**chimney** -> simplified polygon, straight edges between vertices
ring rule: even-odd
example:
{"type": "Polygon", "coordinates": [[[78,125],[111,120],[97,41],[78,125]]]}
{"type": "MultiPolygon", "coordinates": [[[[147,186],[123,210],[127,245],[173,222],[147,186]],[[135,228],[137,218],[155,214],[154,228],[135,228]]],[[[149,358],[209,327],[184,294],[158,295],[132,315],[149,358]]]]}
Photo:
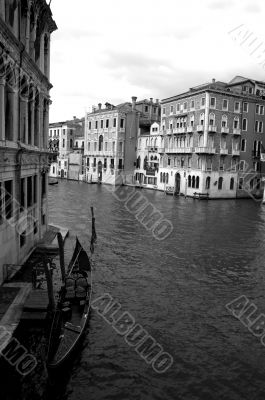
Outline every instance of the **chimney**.
{"type": "Polygon", "coordinates": [[[216,81],[214,77],[212,80],[212,83],[216,83],[214,82],[216,81]]]}
{"type": "Polygon", "coordinates": [[[132,96],[132,110],[135,110],[137,97],[136,96],[132,96]]]}
{"type": "Polygon", "coordinates": [[[73,116],[73,120],[77,119],[76,118],[76,116],[73,116]]]}
{"type": "Polygon", "coordinates": [[[98,109],[101,110],[102,104],[100,102],[98,105],[98,109]]]}
{"type": "Polygon", "coordinates": [[[150,103],[153,103],[153,98],[150,98],[150,103]]]}
{"type": "Polygon", "coordinates": [[[156,99],[156,104],[159,104],[159,99],[156,99]]]}

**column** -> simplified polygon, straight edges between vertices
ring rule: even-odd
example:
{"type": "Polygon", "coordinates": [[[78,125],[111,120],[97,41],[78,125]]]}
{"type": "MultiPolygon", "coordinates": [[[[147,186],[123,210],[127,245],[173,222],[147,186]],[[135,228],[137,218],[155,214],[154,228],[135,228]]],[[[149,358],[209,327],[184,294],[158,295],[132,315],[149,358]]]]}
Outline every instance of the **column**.
{"type": "Polygon", "coordinates": [[[35,43],[36,37],[37,19],[35,15],[34,20],[34,24],[32,29],[30,33],[30,43],[29,48],[30,46],[29,52],[31,57],[35,62],[35,43]]]}
{"type": "Polygon", "coordinates": [[[44,33],[42,33],[40,39],[40,54],[39,63],[39,67],[43,74],[44,72],[44,33]]]}
{"type": "Polygon", "coordinates": [[[28,144],[28,99],[24,98],[25,97],[20,97],[20,139],[23,143],[28,144]]]}
{"type": "Polygon", "coordinates": [[[8,140],[9,140],[13,141],[14,139],[15,120],[15,91],[12,87],[12,89],[9,89],[8,98],[9,96],[10,106],[10,112],[8,118],[9,118],[9,122],[8,127],[9,125],[8,140]]]}
{"type": "Polygon", "coordinates": [[[35,88],[32,88],[32,96],[30,102],[29,100],[30,114],[30,126],[29,139],[30,137],[29,143],[30,145],[34,145],[34,138],[35,134],[34,129],[34,125],[35,107],[35,88]]]}
{"type": "Polygon", "coordinates": [[[48,137],[49,119],[49,100],[45,100],[44,103],[44,108],[43,112],[44,124],[43,141],[43,145],[44,149],[47,149],[48,145],[48,141],[47,143],[48,137]]]}
{"type": "Polygon", "coordinates": [[[5,81],[4,79],[0,79],[0,140],[5,140],[5,81]]]}
{"type": "Polygon", "coordinates": [[[43,99],[40,94],[39,105],[39,146],[41,150],[43,147],[43,99]]]}
{"type": "Polygon", "coordinates": [[[41,147],[40,142],[41,144],[40,137],[40,107],[39,105],[35,105],[35,119],[34,130],[35,128],[34,137],[34,145],[38,147],[41,147]]]}
{"type": "Polygon", "coordinates": [[[27,52],[29,53],[30,43],[30,9],[29,7],[27,11],[26,28],[26,42],[25,47],[27,52]]]}

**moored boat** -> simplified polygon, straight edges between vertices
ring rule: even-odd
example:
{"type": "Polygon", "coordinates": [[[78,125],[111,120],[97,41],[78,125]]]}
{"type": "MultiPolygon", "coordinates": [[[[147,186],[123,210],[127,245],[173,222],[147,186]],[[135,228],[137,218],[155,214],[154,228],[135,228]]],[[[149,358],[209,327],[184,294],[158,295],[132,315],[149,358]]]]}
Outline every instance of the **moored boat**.
{"type": "Polygon", "coordinates": [[[92,289],[92,273],[90,260],[86,252],[81,245],[77,237],[74,253],[68,268],[68,272],[60,292],[59,300],[57,306],[54,316],[49,342],[47,365],[48,369],[55,369],[61,367],[73,354],[81,339],[86,327],[88,321],[91,301],[92,289]]]}
{"type": "Polygon", "coordinates": [[[48,183],[50,185],[55,185],[59,183],[57,179],[53,178],[49,178],[48,183]]]}

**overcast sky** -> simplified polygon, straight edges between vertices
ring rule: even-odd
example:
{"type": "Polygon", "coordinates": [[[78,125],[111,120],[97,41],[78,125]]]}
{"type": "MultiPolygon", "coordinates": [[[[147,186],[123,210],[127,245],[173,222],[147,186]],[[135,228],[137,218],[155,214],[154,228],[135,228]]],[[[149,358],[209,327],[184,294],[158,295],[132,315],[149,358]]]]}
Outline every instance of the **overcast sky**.
{"type": "Polygon", "coordinates": [[[214,78],[228,82],[235,75],[241,75],[265,81],[265,61],[263,69],[259,62],[265,58],[264,0],[103,0],[52,0],[51,9],[59,30],[52,34],[51,50],[51,81],[54,87],[51,91],[52,104],[50,112],[50,122],[68,120],[74,116],[81,117],[95,104],[108,102],[115,104],[130,100],[134,94],[139,99],[152,97],[162,99],[182,92],[193,86],[209,81],[214,78]],[[240,45],[247,36],[250,37],[240,45]]]}

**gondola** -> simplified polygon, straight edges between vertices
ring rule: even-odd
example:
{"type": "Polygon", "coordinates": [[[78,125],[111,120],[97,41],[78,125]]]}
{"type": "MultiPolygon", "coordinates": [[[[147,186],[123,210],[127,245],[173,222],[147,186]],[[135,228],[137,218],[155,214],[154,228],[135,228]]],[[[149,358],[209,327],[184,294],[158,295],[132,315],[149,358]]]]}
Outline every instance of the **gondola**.
{"type": "Polygon", "coordinates": [[[70,359],[78,345],[84,332],[88,321],[91,301],[92,289],[92,273],[90,260],[86,252],[81,245],[77,237],[75,248],[68,270],[65,280],[60,291],[59,298],[53,320],[49,341],[47,363],[48,370],[54,370],[64,365],[66,361],[70,359]]]}
{"type": "Polygon", "coordinates": [[[57,185],[59,183],[58,180],[53,179],[49,179],[48,184],[51,185],[57,185]]]}

